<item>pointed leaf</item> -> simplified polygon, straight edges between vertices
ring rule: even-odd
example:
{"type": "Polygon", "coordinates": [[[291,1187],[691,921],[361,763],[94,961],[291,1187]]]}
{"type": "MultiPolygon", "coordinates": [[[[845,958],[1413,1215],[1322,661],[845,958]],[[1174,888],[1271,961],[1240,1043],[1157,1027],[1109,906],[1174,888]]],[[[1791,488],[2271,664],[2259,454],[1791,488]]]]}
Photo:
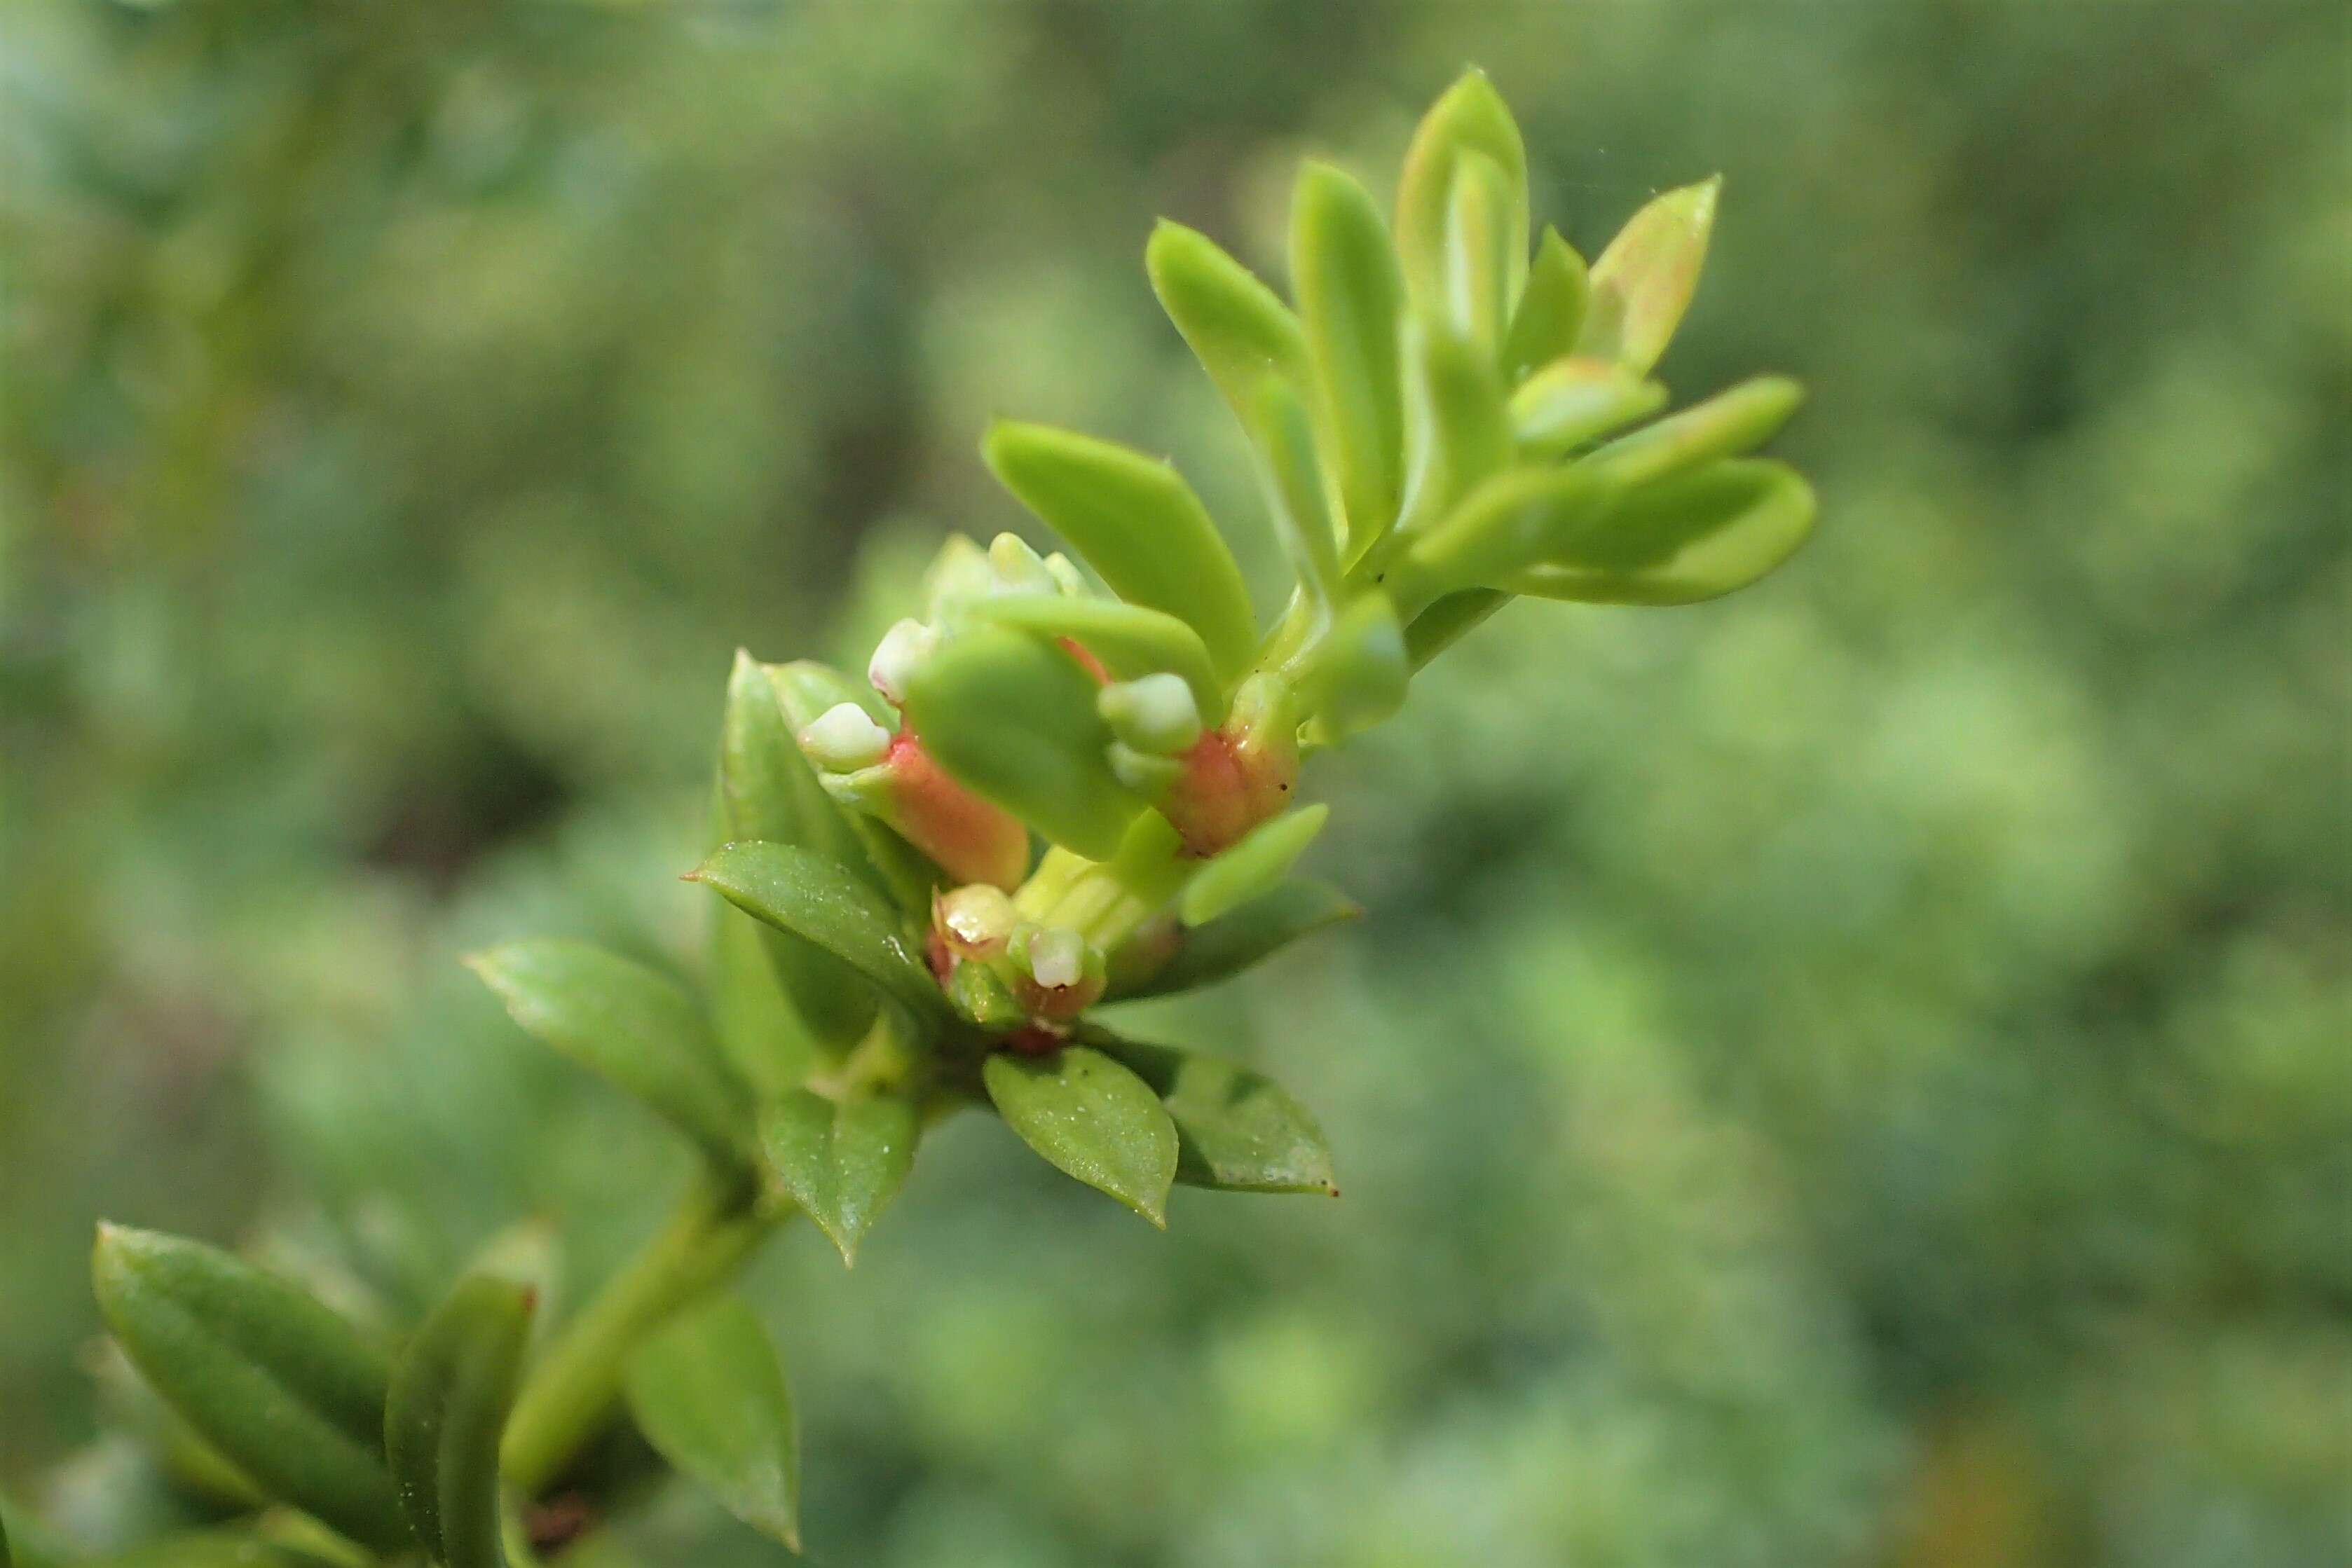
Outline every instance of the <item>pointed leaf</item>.
{"type": "Polygon", "coordinates": [[[887,994],[924,1017],[942,1016],[946,1003],[927,966],[905,933],[900,915],[868,886],[835,863],[795,846],[750,841],[725,846],[709,857],[689,878],[708,884],[738,908],[767,924],[796,934],[845,961],[887,994]]]}
{"type": "Polygon", "coordinates": [[[1538,367],[1572,353],[1586,311],[1590,283],[1585,261],[1555,229],[1546,227],[1511,323],[1503,358],[1506,382],[1516,383],[1538,367]]]}
{"type": "Polygon", "coordinates": [[[1494,589],[1473,589],[1449,593],[1438,599],[1409,622],[1404,635],[1410,669],[1416,672],[1510,601],[1513,594],[1494,589]]]}
{"type": "Polygon", "coordinates": [[[1713,598],[1748,585],[1781,565],[1809,537],[1815,514],[1814,497],[1806,482],[1786,465],[1764,460],[1732,460],[1646,487],[1623,500],[1566,544],[1560,557],[1513,578],[1515,591],[1549,598],[1648,604],[1682,604],[1713,598]]]}
{"type": "Polygon", "coordinates": [[[1491,367],[1501,350],[1527,272],[1525,183],[1514,191],[1503,168],[1483,153],[1466,150],[1458,154],[1447,211],[1445,320],[1479,348],[1491,367]]]}
{"type": "Polygon", "coordinates": [[[1415,300],[1426,309],[1441,310],[1446,298],[1448,217],[1462,154],[1474,153],[1491,161],[1502,176],[1505,220],[1500,238],[1509,256],[1524,259],[1529,247],[1526,156],[1521,134],[1505,102],[1483,72],[1471,70],[1459,78],[1423,117],[1407,151],[1400,178],[1395,221],[1396,246],[1415,300]]]}
{"type": "Polygon", "coordinates": [[[1588,308],[1575,348],[1577,355],[1615,361],[1638,374],[1646,373],[1662,356],[1694,295],[1708,246],[1721,181],[1717,177],[1661,194],[1640,210],[1609,245],[1591,270],[1588,308]]]}
{"type": "MultiPolygon", "coordinates": [[[[775,684],[765,668],[739,650],[728,689],[719,773],[724,841],[756,840],[799,844],[881,884],[844,812],[827,796],[800,749],[775,684]]],[[[870,987],[835,956],[789,933],[761,928],[760,937],[785,995],[814,1040],[833,1051],[847,1048],[870,1028],[879,1000],[870,987]]]]}
{"type": "Polygon", "coordinates": [[[1225,695],[1204,644],[1188,623],[1161,612],[1106,598],[1013,593],[971,602],[964,614],[1050,638],[1067,637],[1088,649],[1115,680],[1127,681],[1163,671],[1184,679],[1204,719],[1212,723],[1222,719],[1225,695]]]}
{"type": "Polygon", "coordinates": [[[631,1410],[646,1438],[661,1456],[737,1519],[798,1552],[801,1452],[784,1371],[755,1312],[738,1296],[720,1293],[680,1312],[636,1353],[627,1371],[626,1388],[631,1410]]]}
{"type": "Polygon", "coordinates": [[[1120,1039],[1092,1030],[1087,1038],[1136,1072],[1161,1099],[1179,1134],[1178,1183],[1217,1190],[1338,1194],[1330,1155],[1322,1133],[1312,1115],[1273,1080],[1241,1063],[1211,1055],[1120,1039]]]}
{"type": "Polygon", "coordinates": [[[1763,444],[1778,434],[1802,402],[1802,386],[1786,377],[1764,376],[1744,382],[1703,402],[1622,437],[1592,453],[1583,464],[1622,490],[1647,484],[1724,457],[1738,455],[1763,444]]]}
{"type": "Polygon", "coordinates": [[[499,1445],[517,1386],[534,1302],[528,1288],[487,1273],[465,1278],[417,1329],[392,1372],[383,1443],[412,1528],[425,1550],[442,1568],[505,1568],[500,1539],[499,1445]]]}
{"type": "Polygon", "coordinates": [[[950,638],[914,675],[907,691],[907,714],[938,761],[966,786],[1023,818],[1051,840],[1094,860],[1109,858],[1145,802],[1122,786],[1105,756],[1114,736],[1097,709],[1097,683],[1063,650],[1000,625],[974,625],[950,638]]]}
{"type": "Polygon", "coordinates": [[[1297,318],[1271,289],[1206,236],[1164,219],[1155,229],[1146,250],[1147,272],[1164,309],[1238,418],[1247,426],[1257,385],[1270,375],[1299,387],[1306,383],[1306,342],[1297,318]]]}
{"type": "Polygon", "coordinates": [[[596,1072],[642,1102],[694,1140],[722,1165],[736,1162],[750,1144],[750,1095],[735,1077],[699,1009],[681,986],[646,966],[581,941],[537,939],[508,944],[468,957],[466,962],[499,998],[517,1024],[543,1043],[596,1072]]]}
{"type": "Polygon", "coordinates": [[[1258,476],[1279,540],[1302,592],[1325,614],[1335,613],[1341,580],[1336,526],[1329,512],[1323,472],[1315,449],[1312,424],[1299,395],[1288,382],[1269,378],[1259,385],[1244,415],[1258,460],[1258,476]]]}
{"type": "Polygon", "coordinates": [[[1005,422],[993,426],[983,444],[983,458],[1001,483],[1072,545],[1121,599],[1173,614],[1197,630],[1222,675],[1229,679],[1247,667],[1255,648],[1255,617],[1238,566],[1200,500],[1171,465],[1114,444],[1049,427],[1005,422]]]}
{"type": "Polygon", "coordinates": [[[1412,457],[1406,503],[1406,529],[1423,532],[1481,481],[1507,465],[1513,457],[1512,434],[1501,382],[1489,353],[1449,325],[1432,319],[1416,318],[1406,323],[1407,374],[1412,457]]]}
{"type": "Polygon", "coordinates": [[[1187,886],[1180,904],[1183,924],[1197,927],[1276,889],[1324,826],[1328,815],[1328,806],[1318,802],[1262,823],[1241,841],[1204,864],[1187,886]]]}
{"type": "Polygon", "coordinates": [[[1522,454],[1533,457],[1558,457],[1622,425],[1653,413],[1666,402],[1666,389],[1612,362],[1596,359],[1570,357],[1554,361],[1527,379],[1511,396],[1508,412],[1513,435],[1522,454]]]}
{"type": "Polygon", "coordinates": [[[1172,956],[1158,968],[1113,990],[1107,1000],[1129,1000],[1172,994],[1211,985],[1252,967],[1299,938],[1320,929],[1360,915],[1361,908],[1327,883],[1297,877],[1227,914],[1185,933],[1172,956]]]}
{"type": "Polygon", "coordinates": [[[93,1259],[93,1285],[100,1314],[142,1377],[208,1443],[266,1490],[373,1549],[394,1554],[414,1545],[381,1450],[388,1367],[383,1354],[346,1321],[294,1283],[208,1246],[177,1238],[108,1226],[100,1228],[93,1259]]]}
{"type": "Polygon", "coordinates": [[[1388,528],[1397,516],[1403,470],[1403,421],[1398,339],[1404,294],[1395,255],[1371,197],[1355,179],[1331,166],[1310,162],[1302,170],[1294,197],[1291,235],[1293,282],[1312,363],[1314,406],[1328,463],[1338,479],[1350,558],[1388,528]]]}
{"type": "Polygon", "coordinates": [[[1072,1045],[1045,1057],[1031,1057],[999,1051],[984,1059],[983,1077],[987,1092],[1006,1124],[1038,1154],[1065,1173],[1111,1196],[1164,1229],[1166,1198],[1176,1167],[1179,1138],[1156,1093],[1129,1070],[1094,1049],[1072,1045]]]}
{"type": "Polygon", "coordinates": [[[761,1142],[768,1169],[785,1192],[810,1216],[839,1249],[845,1265],[853,1264],[859,1242],[903,1184],[911,1166],[918,1132],[916,1110],[908,1101],[889,1096],[875,1096],[837,1103],[798,1090],[768,1107],[761,1120],[761,1142]]]}

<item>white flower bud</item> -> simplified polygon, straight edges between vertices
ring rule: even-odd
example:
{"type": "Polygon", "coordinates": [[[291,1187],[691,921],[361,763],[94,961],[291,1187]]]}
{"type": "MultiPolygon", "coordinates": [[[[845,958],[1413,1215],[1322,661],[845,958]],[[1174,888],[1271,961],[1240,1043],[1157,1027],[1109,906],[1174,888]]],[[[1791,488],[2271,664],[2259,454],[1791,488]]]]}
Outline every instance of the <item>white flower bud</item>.
{"type": "Polygon", "coordinates": [[[1058,989],[1077,984],[1085,973],[1086,943],[1077,931],[1066,927],[1043,927],[1030,936],[1027,945],[1027,956],[1031,976],[1039,987],[1058,989]]]}
{"type": "Polygon", "coordinates": [[[867,668],[868,682],[895,706],[903,702],[908,680],[936,646],[939,635],[932,628],[912,619],[902,619],[892,626],[877,644],[867,668]]]}
{"type": "Polygon", "coordinates": [[[1045,562],[1030,545],[1013,533],[1003,532],[992,538],[988,552],[989,562],[997,579],[999,592],[1059,594],[1062,587],[1045,562]]]}
{"type": "Polygon", "coordinates": [[[1120,740],[1142,752],[1164,756],[1181,753],[1199,740],[1203,725],[1191,688],[1180,675],[1159,673],[1103,687],[1097,697],[1098,711],[1120,740]]]}
{"type": "Polygon", "coordinates": [[[863,708],[854,702],[844,702],[825,711],[799,733],[798,741],[804,752],[828,772],[845,773],[870,767],[883,760],[891,744],[891,733],[875,721],[863,708]]]}

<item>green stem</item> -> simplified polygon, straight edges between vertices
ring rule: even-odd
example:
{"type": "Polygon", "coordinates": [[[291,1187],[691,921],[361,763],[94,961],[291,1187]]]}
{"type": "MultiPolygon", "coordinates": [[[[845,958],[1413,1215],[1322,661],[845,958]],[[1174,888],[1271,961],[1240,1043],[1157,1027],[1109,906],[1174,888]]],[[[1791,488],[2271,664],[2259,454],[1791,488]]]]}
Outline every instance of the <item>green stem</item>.
{"type": "Polygon", "coordinates": [[[634,1349],[670,1314],[730,1276],[783,1216],[761,1212],[750,1184],[701,1176],[668,1225],[565,1326],[529,1375],[509,1421],[501,1449],[501,1468],[508,1481],[526,1496],[536,1494],[557,1478],[603,1427],[616,1403],[625,1365],[634,1349]]]}

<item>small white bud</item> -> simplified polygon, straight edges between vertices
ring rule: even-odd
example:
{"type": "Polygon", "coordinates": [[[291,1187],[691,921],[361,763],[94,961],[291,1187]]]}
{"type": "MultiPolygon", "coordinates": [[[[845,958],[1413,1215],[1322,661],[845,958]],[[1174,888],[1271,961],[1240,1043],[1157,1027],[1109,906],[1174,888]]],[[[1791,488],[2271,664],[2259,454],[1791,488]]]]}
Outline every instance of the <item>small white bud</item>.
{"type": "Polygon", "coordinates": [[[1180,676],[1168,673],[1158,673],[1103,687],[1097,696],[1098,711],[1118,737],[1139,751],[1164,756],[1183,752],[1199,739],[1203,724],[1190,685],[1180,676]]]}
{"type": "Polygon", "coordinates": [[[999,592],[1058,594],[1061,591],[1059,582],[1039,554],[1018,536],[1006,531],[993,538],[988,550],[988,559],[996,578],[999,592]]]}
{"type": "Polygon", "coordinates": [[[799,733],[798,740],[804,752],[829,772],[845,773],[876,765],[887,755],[891,742],[891,733],[875,721],[863,708],[854,702],[844,702],[825,711],[799,733]]]}
{"type": "Polygon", "coordinates": [[[1085,971],[1085,940],[1076,930],[1056,926],[1039,929],[1030,936],[1026,949],[1031,975],[1038,986],[1048,988],[1061,988],[1077,984],[1085,971]]]}
{"type": "Polygon", "coordinates": [[[1090,597],[1091,591],[1078,567],[1064,553],[1057,551],[1045,556],[1044,566],[1066,597],[1090,597]]]}
{"type": "Polygon", "coordinates": [[[886,632],[877,647],[867,667],[868,682],[895,706],[903,702],[908,680],[936,646],[939,634],[931,628],[913,619],[901,619],[886,632]]]}

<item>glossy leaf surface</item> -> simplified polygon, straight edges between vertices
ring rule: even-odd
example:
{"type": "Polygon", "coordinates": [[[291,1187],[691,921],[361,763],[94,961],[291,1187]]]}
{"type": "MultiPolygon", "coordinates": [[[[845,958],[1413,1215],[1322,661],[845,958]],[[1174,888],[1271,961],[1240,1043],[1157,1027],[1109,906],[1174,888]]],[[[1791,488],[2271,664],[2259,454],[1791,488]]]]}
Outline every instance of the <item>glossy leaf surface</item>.
{"type": "Polygon", "coordinates": [[[728,845],[714,853],[692,875],[740,909],[763,922],[803,936],[848,963],[888,995],[925,1016],[944,1010],[944,1000],[895,909],[864,883],[834,862],[791,845],[752,842],[728,845]]]}
{"type": "Polygon", "coordinates": [[[647,1439],[661,1456],[735,1517],[795,1551],[799,1549],[800,1449],[784,1371],[756,1313],[738,1296],[721,1293],[681,1312],[638,1351],[627,1370],[625,1385],[630,1409],[647,1439]]]}
{"type": "Polygon", "coordinates": [[[1403,418],[1399,364],[1399,324],[1404,294],[1394,251],[1371,197],[1355,179],[1329,165],[1308,163],[1298,179],[1292,213],[1291,256],[1293,281],[1312,362],[1314,409],[1341,498],[1350,555],[1385,529],[1396,517],[1403,471],[1403,418]]]}
{"type": "Polygon", "coordinates": [[[761,1147],[769,1173],[837,1247],[845,1264],[853,1264],[861,1239],[902,1186],[910,1169],[918,1134],[917,1113],[909,1102],[890,1096],[870,1096],[839,1103],[799,1090],[769,1105],[761,1118],[761,1147]]]}
{"type": "Polygon", "coordinates": [[[1244,1064],[1214,1056],[1096,1034],[1089,1037],[1137,1073],[1161,1099],[1179,1134],[1178,1183],[1231,1191],[1339,1193],[1328,1145],[1313,1116],[1275,1081],[1244,1064]]]}
{"type": "Polygon", "coordinates": [[[1040,1058],[999,1051],[985,1058],[982,1075],[990,1097],[1006,1124],[1039,1155],[1066,1174],[1108,1194],[1164,1229],[1166,1197],[1177,1167],[1178,1138],[1172,1123],[1155,1092],[1127,1067],[1090,1047],[1072,1045],[1040,1058]]]}
{"type": "Polygon", "coordinates": [[[1306,378],[1306,342],[1297,318],[1272,289],[1206,236],[1182,225],[1162,220],[1146,247],[1146,267],[1154,291],[1168,315],[1238,418],[1247,423],[1257,386],[1270,375],[1303,387],[1306,378]]]}
{"type": "Polygon", "coordinates": [[[442,1568],[503,1568],[498,1447],[512,1404],[531,1322],[533,1297],[525,1286],[488,1274],[466,1277],[415,1331],[392,1372],[383,1444],[411,1527],[425,1550],[442,1568]]]}
{"type": "Polygon", "coordinates": [[[1207,862],[1190,881],[1181,901],[1181,915],[1186,925],[1200,926],[1250,901],[1272,892],[1286,877],[1292,866],[1319,833],[1328,817],[1328,806],[1319,802],[1279,816],[1255,828],[1244,840],[1207,862]]]}

